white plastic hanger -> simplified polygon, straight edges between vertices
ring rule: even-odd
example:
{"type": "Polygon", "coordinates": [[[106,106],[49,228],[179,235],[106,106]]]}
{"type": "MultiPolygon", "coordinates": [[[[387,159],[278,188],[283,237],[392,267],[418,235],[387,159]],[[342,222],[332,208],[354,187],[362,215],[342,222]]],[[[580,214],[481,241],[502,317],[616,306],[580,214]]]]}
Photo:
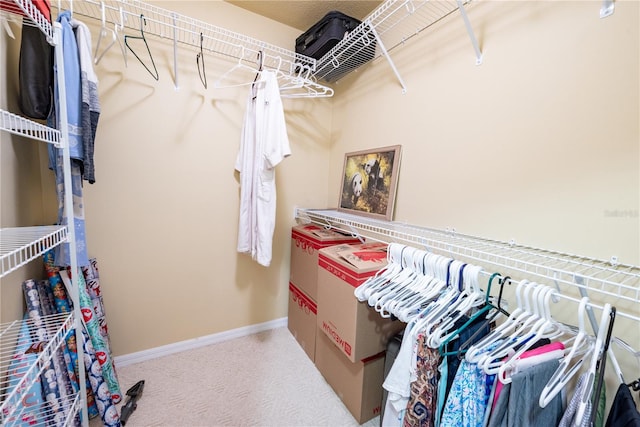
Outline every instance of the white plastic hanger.
{"type": "Polygon", "coordinates": [[[460,272],[465,264],[455,259],[448,267],[450,282],[439,298],[429,305],[430,309],[419,322],[416,326],[420,330],[424,330],[427,337],[438,324],[446,313],[448,313],[449,308],[456,300],[461,295],[457,285],[460,272]]]}
{"type": "Polygon", "coordinates": [[[387,262],[386,266],[376,272],[375,275],[368,278],[360,285],[354,289],[354,294],[358,300],[362,302],[367,301],[373,292],[375,292],[385,286],[389,283],[390,278],[394,276],[400,272],[402,268],[400,258],[403,245],[402,245],[392,243],[387,246],[387,262]]]}
{"type": "MultiPolygon", "coordinates": [[[[552,340],[560,336],[568,330],[551,317],[550,300],[557,292],[553,289],[545,286],[538,298],[542,305],[539,307],[543,310],[541,320],[534,325],[528,335],[528,338],[514,354],[500,364],[497,374],[500,381],[506,384],[511,382],[511,375],[519,370],[531,365],[532,359],[521,359],[521,356],[533,346],[537,342],[542,339],[547,339],[552,340]]],[[[534,360],[541,362],[546,360],[557,359],[561,358],[564,354],[564,347],[563,349],[550,352],[547,354],[538,356],[534,360]]]]}
{"type": "Polygon", "coordinates": [[[532,284],[525,280],[521,280],[516,287],[516,307],[503,323],[499,325],[487,335],[476,343],[470,346],[465,356],[466,360],[471,363],[478,363],[487,349],[492,347],[504,339],[515,329],[520,318],[524,315],[530,315],[523,299],[523,293],[530,289],[532,284]]]}
{"type": "Polygon", "coordinates": [[[107,29],[106,21],[105,6],[104,1],[100,1],[101,9],[101,28],[99,32],[94,54],[94,64],[97,65],[104,55],[111,47],[115,43],[117,38],[115,30],[107,29]],[[106,46],[101,52],[100,47],[104,37],[106,39],[109,34],[111,34],[111,39],[106,46]]]}
{"type": "Polygon", "coordinates": [[[482,270],[480,266],[468,265],[464,268],[463,277],[463,289],[459,298],[457,299],[455,304],[449,307],[449,314],[443,319],[432,333],[428,337],[427,345],[432,348],[437,348],[452,335],[457,333],[455,329],[451,331],[455,324],[472,309],[477,307],[485,303],[485,293],[480,289],[479,282],[479,275],[482,270]]]}
{"type": "Polygon", "coordinates": [[[421,284],[419,282],[416,296],[405,301],[397,309],[396,317],[405,322],[408,322],[415,317],[418,316],[437,299],[446,287],[446,282],[448,266],[454,260],[430,253],[425,258],[425,274],[421,284]]]}
{"type": "Polygon", "coordinates": [[[250,85],[254,84],[256,82],[254,80],[250,81],[246,81],[241,83],[236,83],[224,84],[225,80],[240,70],[245,70],[256,74],[260,72],[260,67],[254,68],[244,64],[244,61],[249,61],[245,57],[246,53],[244,45],[239,45],[240,53],[237,63],[230,69],[224,73],[214,82],[213,87],[218,89],[227,88],[250,85]]]}
{"type": "Polygon", "coordinates": [[[587,406],[590,400],[594,388],[594,384],[598,363],[601,357],[606,357],[603,353],[605,343],[605,339],[610,319],[611,305],[606,303],[603,309],[594,347],[591,357],[590,364],[588,370],[588,376],[586,380],[587,384],[584,388],[583,394],[581,396],[574,420],[581,421],[584,417],[587,406]]]}
{"type": "Polygon", "coordinates": [[[551,289],[546,286],[537,284],[534,288],[532,294],[531,306],[533,311],[516,330],[513,334],[511,339],[504,342],[496,348],[488,352],[480,363],[487,374],[498,374],[501,367],[516,355],[520,355],[536,341],[545,335],[541,329],[548,321],[544,307],[543,300],[548,297],[550,297],[551,289]],[[509,357],[507,361],[503,360],[505,357],[509,357]]]}
{"type": "Polygon", "coordinates": [[[416,253],[420,254],[418,249],[411,247],[407,247],[403,254],[402,265],[403,271],[394,278],[389,286],[381,293],[375,295],[375,304],[371,304],[373,298],[369,298],[369,302],[381,316],[387,318],[391,316],[387,309],[388,305],[400,294],[406,293],[406,288],[412,283],[418,280],[418,273],[415,267],[416,253]]]}
{"type": "Polygon", "coordinates": [[[381,287],[370,293],[368,300],[369,305],[373,307],[379,306],[382,299],[388,298],[390,294],[393,294],[402,288],[403,283],[415,273],[408,266],[408,261],[415,250],[416,249],[405,245],[400,252],[398,263],[399,267],[397,274],[390,276],[387,284],[383,287],[381,287]]]}
{"type": "Polygon", "coordinates": [[[585,326],[585,315],[586,305],[589,301],[588,297],[583,297],[578,308],[578,332],[569,351],[560,362],[560,364],[543,389],[539,398],[539,405],[543,408],[547,406],[554,398],[568,383],[581,367],[586,357],[581,357],[575,362],[572,360],[578,355],[585,354],[589,348],[592,348],[593,343],[590,336],[587,332],[585,326]]]}
{"type": "Polygon", "coordinates": [[[415,300],[420,297],[420,292],[426,284],[433,280],[433,275],[426,273],[425,267],[433,255],[423,250],[416,250],[413,254],[412,264],[410,267],[414,274],[414,279],[408,283],[406,285],[403,290],[398,291],[393,297],[392,299],[385,304],[385,309],[394,313],[394,315],[405,305],[415,300]]]}

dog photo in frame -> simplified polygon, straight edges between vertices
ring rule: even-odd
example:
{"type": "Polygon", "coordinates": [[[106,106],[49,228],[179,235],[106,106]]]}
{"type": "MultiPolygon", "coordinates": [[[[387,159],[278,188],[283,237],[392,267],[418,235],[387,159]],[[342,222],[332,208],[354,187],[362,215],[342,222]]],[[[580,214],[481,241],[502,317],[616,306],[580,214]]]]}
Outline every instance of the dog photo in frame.
{"type": "Polygon", "coordinates": [[[379,148],[359,151],[345,154],[340,195],[340,201],[338,210],[372,217],[389,221],[393,220],[393,212],[395,200],[401,151],[400,145],[379,148]]]}

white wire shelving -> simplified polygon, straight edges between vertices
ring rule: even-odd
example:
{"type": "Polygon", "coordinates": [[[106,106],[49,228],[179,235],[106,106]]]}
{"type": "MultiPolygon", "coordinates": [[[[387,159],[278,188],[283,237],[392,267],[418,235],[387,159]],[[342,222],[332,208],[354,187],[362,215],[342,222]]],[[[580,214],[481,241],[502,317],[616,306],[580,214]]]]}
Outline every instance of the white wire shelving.
{"type": "Polygon", "coordinates": [[[67,235],[67,231],[66,226],[41,226],[37,227],[22,227],[6,228],[0,229],[0,278],[36,259],[49,250],[66,241],[67,235]]]}
{"type": "MultiPolygon", "coordinates": [[[[58,0],[51,3],[60,10],[71,10],[74,15],[90,18],[102,22],[104,31],[110,32],[114,40],[123,37],[125,30],[131,35],[139,35],[142,28],[145,34],[172,41],[174,46],[174,80],[178,88],[178,67],[175,53],[178,45],[185,45],[191,48],[213,53],[236,60],[241,64],[255,68],[259,64],[266,68],[280,71],[292,81],[300,86],[295,89],[308,89],[306,97],[324,97],[333,95],[333,90],[322,85],[310,76],[316,65],[316,60],[288,49],[181,14],[136,0],[109,1],[83,0],[58,0]]],[[[294,92],[294,97],[301,97],[302,90],[294,92]]]]}
{"type": "Polygon", "coordinates": [[[31,0],[0,0],[0,9],[29,18],[29,22],[33,25],[37,26],[45,35],[50,44],[52,43],[53,37],[53,28],[50,21],[44,16],[31,0]]]}
{"type": "Polygon", "coordinates": [[[387,0],[367,16],[357,28],[349,34],[326,54],[317,61],[315,75],[319,79],[330,81],[335,81],[347,74],[381,55],[385,57],[399,81],[403,91],[407,90],[402,78],[390,57],[389,52],[455,12],[459,12],[467,29],[476,57],[476,64],[480,64],[482,60],[482,55],[464,7],[471,0],[387,0]]]}
{"type": "Polygon", "coordinates": [[[22,117],[4,110],[0,109],[0,129],[16,135],[18,135],[43,142],[50,143],[59,146],[60,144],[60,131],[47,126],[22,117]]]}
{"type": "MultiPolygon", "coordinates": [[[[26,392],[30,392],[33,381],[39,379],[53,357],[60,350],[67,336],[74,326],[74,314],[58,314],[43,317],[37,320],[29,319],[0,324],[0,372],[7,373],[7,380],[0,383],[0,419],[2,426],[22,425],[24,421],[31,425],[48,425],[51,419],[52,408],[64,408],[68,419],[72,420],[80,410],[80,395],[63,397],[54,402],[44,400],[37,405],[24,405],[23,400],[26,392]],[[37,351],[33,353],[33,360],[27,361],[27,355],[16,353],[16,344],[21,338],[26,339],[22,335],[25,330],[29,334],[36,330],[46,331],[47,339],[37,351]]],[[[35,403],[35,395],[31,395],[31,404],[35,403]]]]}
{"type": "Polygon", "coordinates": [[[442,230],[365,217],[336,210],[318,210],[297,208],[295,216],[299,221],[312,223],[376,241],[387,243],[395,242],[411,245],[474,263],[489,269],[500,272],[504,270],[520,274],[525,278],[554,286],[567,293],[577,293],[600,299],[621,301],[636,308],[633,312],[618,310],[619,315],[640,322],[640,266],[619,264],[614,260],[606,261],[581,256],[467,235],[447,230],[442,230]]]}
{"type": "MultiPolygon", "coordinates": [[[[37,26],[55,50],[57,69],[56,78],[60,101],[58,114],[60,129],[56,130],[34,121],[0,109],[0,131],[43,142],[53,144],[62,150],[65,196],[65,214],[67,225],[0,228],[0,278],[35,260],[47,251],[63,243],[69,245],[71,271],[77,271],[77,263],[69,149],[64,64],[60,23],[50,23],[30,0],[1,0],[2,13],[9,12],[25,17],[23,23],[37,26]]],[[[37,320],[23,320],[0,325],[0,373],[5,375],[11,370],[13,381],[0,381],[0,425],[22,425],[23,410],[29,405],[24,403],[31,386],[40,380],[40,375],[59,349],[68,333],[73,329],[78,332],[82,326],[77,279],[74,274],[72,280],[71,298],[74,306],[73,312],[69,314],[43,316],[37,320]],[[19,355],[15,353],[19,331],[23,326],[32,327],[31,322],[41,322],[38,326],[46,326],[48,332],[41,351],[35,361],[20,364],[17,368],[10,362],[19,355]]],[[[41,407],[33,419],[28,420],[29,425],[49,425],[55,415],[57,421],[70,426],[79,412],[82,416],[82,425],[88,425],[88,413],[86,403],[86,378],[84,369],[79,369],[78,376],[79,391],[56,402],[49,402],[41,407]],[[57,415],[50,412],[53,407],[57,415]],[[57,419],[61,414],[65,420],[57,419]],[[60,413],[57,408],[65,408],[60,413]]],[[[78,360],[84,360],[82,335],[76,339],[78,360]]]]}
{"type": "MultiPolygon", "coordinates": [[[[480,63],[482,56],[464,8],[470,0],[387,0],[367,16],[357,28],[350,33],[332,49],[318,60],[295,52],[224,28],[137,0],[104,1],[92,0],[56,0],[51,3],[60,10],[71,10],[73,14],[102,21],[104,31],[110,32],[114,39],[123,36],[125,29],[138,34],[144,28],[144,33],[173,41],[175,50],[179,44],[229,57],[247,65],[256,66],[261,56],[264,67],[279,70],[296,82],[303,82],[302,87],[306,92],[296,91],[294,98],[304,93],[309,97],[324,97],[334,95],[332,91],[318,81],[335,82],[350,72],[381,55],[385,56],[404,90],[406,90],[404,82],[390,57],[389,52],[456,11],[460,12],[470,37],[476,56],[476,63],[480,63]]],[[[178,67],[174,62],[174,77],[177,85],[178,67]]]]}

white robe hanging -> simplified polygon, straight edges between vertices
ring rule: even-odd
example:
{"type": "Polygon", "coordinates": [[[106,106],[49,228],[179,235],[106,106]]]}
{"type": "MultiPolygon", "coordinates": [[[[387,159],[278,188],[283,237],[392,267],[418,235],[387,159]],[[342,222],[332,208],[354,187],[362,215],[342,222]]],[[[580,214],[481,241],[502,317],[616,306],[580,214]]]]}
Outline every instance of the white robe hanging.
{"type": "Polygon", "coordinates": [[[263,70],[254,84],[248,98],[240,146],[235,167],[240,174],[240,208],[237,251],[241,253],[251,254],[252,258],[265,267],[270,265],[272,254],[272,242],[275,225],[276,204],[275,167],[286,157],[291,154],[277,78],[273,71],[263,70]]]}

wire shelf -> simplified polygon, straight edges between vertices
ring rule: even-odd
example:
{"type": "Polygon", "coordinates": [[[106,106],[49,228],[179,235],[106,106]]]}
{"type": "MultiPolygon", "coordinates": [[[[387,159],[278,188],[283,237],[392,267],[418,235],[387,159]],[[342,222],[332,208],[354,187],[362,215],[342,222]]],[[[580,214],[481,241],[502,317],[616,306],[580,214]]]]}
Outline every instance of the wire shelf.
{"type": "Polygon", "coordinates": [[[55,247],[66,240],[67,236],[67,230],[66,226],[44,226],[40,227],[17,227],[0,229],[0,278],[39,257],[50,249],[55,247]]]}
{"type": "Polygon", "coordinates": [[[49,43],[53,45],[53,29],[51,23],[40,11],[31,0],[0,0],[0,9],[29,18],[32,24],[38,27],[45,35],[49,43]]]}
{"type": "Polygon", "coordinates": [[[202,34],[202,49],[252,64],[257,64],[259,51],[263,53],[263,65],[269,68],[278,69],[286,73],[293,73],[301,66],[315,70],[315,59],[298,54],[293,51],[241,34],[168,10],[136,0],[102,2],[91,0],[76,1],[64,0],[53,4],[63,10],[72,10],[74,15],[84,16],[102,21],[103,3],[105,22],[109,28],[126,28],[139,33],[141,26],[141,15],[145,18],[144,33],[172,40],[199,49],[202,34]]]}
{"type": "Polygon", "coordinates": [[[359,26],[350,33],[327,53],[317,61],[315,75],[319,79],[334,81],[374,59],[389,52],[451,14],[457,11],[471,0],[460,1],[450,0],[387,0],[365,18],[359,26]]]}
{"type": "MultiPolygon", "coordinates": [[[[0,324],[0,372],[8,373],[8,379],[0,384],[0,419],[2,425],[22,425],[24,413],[26,409],[22,398],[26,390],[30,390],[32,385],[41,380],[41,376],[48,366],[55,353],[61,349],[67,335],[73,330],[74,318],[73,312],[42,317],[37,319],[26,319],[9,323],[0,324]],[[24,347],[25,343],[38,343],[42,338],[42,348],[38,348],[32,355],[32,360],[27,362],[27,353],[18,349],[18,344],[24,347]],[[36,329],[41,333],[36,339],[35,333],[36,329]]],[[[51,417],[52,408],[63,408],[68,420],[72,419],[80,409],[79,396],[76,392],[74,398],[68,399],[63,398],[56,402],[43,403],[39,408],[28,407],[30,416],[37,412],[38,417],[28,420],[32,422],[40,422],[44,425],[51,417]],[[66,410],[72,408],[72,413],[66,410]]]]}
{"type": "MultiPolygon", "coordinates": [[[[570,254],[467,235],[452,231],[421,227],[395,222],[372,219],[335,210],[296,209],[296,217],[302,221],[308,222],[386,243],[396,242],[412,245],[460,259],[476,263],[484,267],[517,272],[523,274],[525,278],[536,277],[541,282],[552,286],[563,287],[593,295],[625,301],[636,307],[640,306],[640,266],[627,265],[570,254]]],[[[619,315],[640,321],[639,313],[628,313],[619,310],[619,315]]]]}
{"type": "Polygon", "coordinates": [[[50,143],[59,146],[61,139],[61,132],[55,129],[20,116],[0,109],[0,130],[44,142],[50,143]]]}

